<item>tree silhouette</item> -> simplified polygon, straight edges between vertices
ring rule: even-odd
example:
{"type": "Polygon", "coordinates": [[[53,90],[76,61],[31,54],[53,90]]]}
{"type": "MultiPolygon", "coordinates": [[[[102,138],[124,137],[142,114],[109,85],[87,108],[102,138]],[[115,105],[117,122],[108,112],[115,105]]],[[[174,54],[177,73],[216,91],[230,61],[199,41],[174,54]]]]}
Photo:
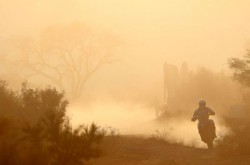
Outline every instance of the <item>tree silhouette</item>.
{"type": "Polygon", "coordinates": [[[20,73],[21,70],[28,80],[29,79],[35,76],[39,76],[48,80],[50,84],[52,84],[59,88],[68,92],[73,99],[81,96],[84,87],[86,83],[103,65],[112,63],[116,61],[113,57],[113,49],[118,46],[119,42],[117,37],[111,34],[105,33],[96,34],[84,24],[80,23],[75,23],[62,26],[49,27],[40,33],[39,37],[20,37],[13,42],[15,52],[12,55],[10,59],[20,73]]]}
{"type": "Polygon", "coordinates": [[[233,58],[229,59],[229,66],[231,70],[232,68],[233,74],[233,78],[243,85],[247,87],[250,87],[250,50],[247,50],[247,53],[242,57],[244,58],[233,58]]]}

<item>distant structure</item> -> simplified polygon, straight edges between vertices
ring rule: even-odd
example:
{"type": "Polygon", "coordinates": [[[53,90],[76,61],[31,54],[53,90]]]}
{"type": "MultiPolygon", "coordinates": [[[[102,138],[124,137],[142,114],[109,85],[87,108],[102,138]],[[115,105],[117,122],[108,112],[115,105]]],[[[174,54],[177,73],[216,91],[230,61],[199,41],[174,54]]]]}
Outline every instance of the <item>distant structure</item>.
{"type": "Polygon", "coordinates": [[[174,65],[169,64],[166,62],[165,62],[163,67],[164,77],[164,104],[168,104],[170,101],[175,95],[176,90],[177,88],[179,76],[178,68],[174,65]]]}
{"type": "Polygon", "coordinates": [[[185,62],[183,62],[180,69],[180,83],[186,83],[187,82],[189,70],[188,69],[188,64],[185,62]]]}
{"type": "Polygon", "coordinates": [[[188,74],[189,72],[187,63],[184,62],[181,66],[180,71],[180,73],[177,66],[165,62],[163,66],[164,79],[163,86],[163,92],[164,98],[163,103],[159,105],[155,108],[156,116],[158,118],[164,115],[169,115],[172,113],[169,113],[169,106],[174,98],[176,94],[176,91],[179,85],[183,83],[186,83],[188,79],[188,74]]]}

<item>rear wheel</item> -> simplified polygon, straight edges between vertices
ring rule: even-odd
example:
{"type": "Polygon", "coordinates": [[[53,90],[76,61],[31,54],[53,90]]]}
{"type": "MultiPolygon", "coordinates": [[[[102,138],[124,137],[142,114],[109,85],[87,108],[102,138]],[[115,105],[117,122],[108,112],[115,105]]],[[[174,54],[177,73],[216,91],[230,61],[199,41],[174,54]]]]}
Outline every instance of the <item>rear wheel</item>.
{"type": "Polygon", "coordinates": [[[213,149],[213,142],[209,142],[207,143],[208,149],[213,149]]]}
{"type": "Polygon", "coordinates": [[[199,132],[201,136],[201,140],[207,144],[208,148],[209,149],[213,149],[213,142],[215,137],[214,136],[214,131],[212,127],[208,124],[207,125],[203,125],[203,126],[199,128],[199,132]]]}

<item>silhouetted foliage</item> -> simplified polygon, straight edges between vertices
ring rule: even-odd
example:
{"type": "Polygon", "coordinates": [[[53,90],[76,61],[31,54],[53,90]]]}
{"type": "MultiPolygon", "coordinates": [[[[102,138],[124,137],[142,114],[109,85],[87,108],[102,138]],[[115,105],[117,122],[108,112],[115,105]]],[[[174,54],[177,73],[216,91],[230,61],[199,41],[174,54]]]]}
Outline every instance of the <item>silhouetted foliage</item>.
{"type": "Polygon", "coordinates": [[[220,155],[228,156],[237,155],[250,155],[250,144],[249,140],[250,136],[249,131],[249,127],[250,123],[248,119],[234,118],[224,118],[224,121],[229,128],[230,130],[221,135],[221,136],[217,141],[217,149],[220,155]]]}
{"type": "MultiPolygon", "coordinates": [[[[250,136],[249,132],[250,126],[250,122],[249,114],[250,106],[249,101],[250,95],[249,90],[246,88],[242,91],[243,101],[243,106],[244,108],[242,109],[238,107],[237,109],[237,113],[242,113],[243,110],[244,114],[239,117],[238,116],[224,117],[224,122],[228,127],[230,130],[220,138],[217,142],[218,143],[217,148],[220,154],[228,156],[229,155],[250,155],[250,140],[249,142],[250,136]]],[[[233,72],[233,78],[238,81],[241,85],[245,87],[250,87],[250,51],[248,50],[246,55],[241,58],[233,58],[229,59],[229,65],[233,72]]]]}
{"type": "Polygon", "coordinates": [[[247,108],[250,109],[250,102],[249,104],[250,93],[249,89],[250,85],[250,50],[247,50],[247,53],[241,58],[233,58],[229,59],[229,66],[230,68],[233,72],[233,78],[239,82],[243,87],[247,87],[242,91],[243,101],[244,103],[247,108]]]}
{"type": "Polygon", "coordinates": [[[6,83],[2,82],[0,85],[0,136],[0,164],[8,165],[9,164],[14,165],[16,164],[31,165],[35,164],[40,165],[44,165],[48,164],[53,165],[79,165],[84,164],[84,161],[94,158],[98,158],[102,153],[98,146],[105,134],[105,132],[94,124],[93,123],[90,127],[82,125],[76,128],[72,127],[69,120],[66,115],[66,108],[68,103],[64,98],[63,93],[59,92],[55,89],[51,88],[41,89],[32,89],[27,86],[27,84],[23,84],[21,91],[14,92],[7,88],[6,83]]]}
{"type": "Polygon", "coordinates": [[[229,59],[229,65],[230,67],[233,71],[233,78],[238,81],[243,85],[250,87],[250,50],[247,50],[247,53],[242,57],[244,58],[233,58],[229,59]]]}

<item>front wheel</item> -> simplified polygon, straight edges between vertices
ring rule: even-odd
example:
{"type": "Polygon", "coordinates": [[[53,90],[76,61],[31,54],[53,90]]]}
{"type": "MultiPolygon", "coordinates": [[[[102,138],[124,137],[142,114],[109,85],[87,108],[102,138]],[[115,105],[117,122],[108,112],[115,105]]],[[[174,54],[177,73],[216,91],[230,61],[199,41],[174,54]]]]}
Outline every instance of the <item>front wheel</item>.
{"type": "Polygon", "coordinates": [[[209,142],[207,143],[208,149],[213,149],[213,142],[209,142]]]}

